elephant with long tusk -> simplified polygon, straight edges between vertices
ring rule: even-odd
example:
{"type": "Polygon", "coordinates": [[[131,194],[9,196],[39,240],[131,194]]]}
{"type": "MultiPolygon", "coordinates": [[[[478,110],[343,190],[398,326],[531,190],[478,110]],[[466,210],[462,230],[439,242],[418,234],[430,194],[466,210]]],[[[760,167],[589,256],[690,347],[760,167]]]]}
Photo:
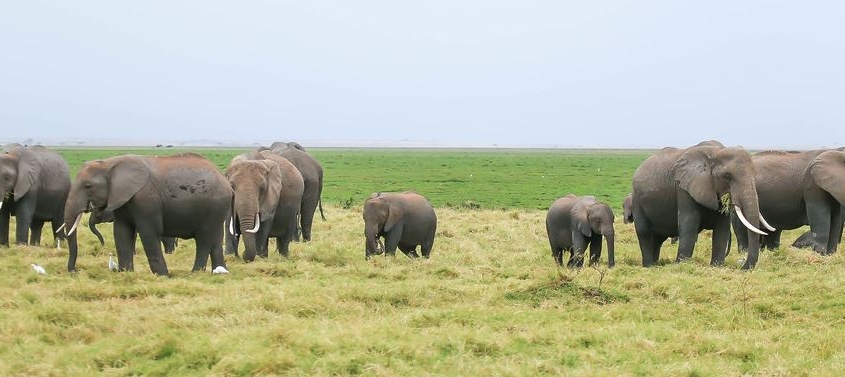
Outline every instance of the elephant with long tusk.
{"type": "MultiPolygon", "coordinates": [[[[780,247],[781,231],[799,228],[804,225],[810,225],[810,233],[801,237],[799,244],[809,246],[821,254],[830,254],[836,251],[841,239],[843,227],[842,213],[845,202],[845,152],[838,150],[814,150],[801,152],[793,151],[762,151],[751,157],[756,172],[755,181],[761,214],[771,221],[774,228],[770,234],[762,237],[763,247],[773,249],[780,247]]],[[[749,235],[739,231],[736,235],[740,250],[747,249],[749,242],[749,235]]],[[[738,210],[734,224],[735,228],[743,226],[747,221],[738,210]]]]}
{"type": "Polygon", "coordinates": [[[635,171],[632,182],[633,218],[644,266],[651,266],[659,260],[660,247],[668,237],[679,236],[677,262],[690,258],[700,230],[713,229],[711,265],[723,265],[730,247],[731,211],[741,220],[741,225],[751,240],[743,269],[753,268],[758,261],[760,246],[758,235],[764,235],[773,229],[761,214],[755,182],[755,169],[750,154],[740,147],[727,148],[717,141],[707,141],[685,149],[665,148],[646,159],[635,171]]]}

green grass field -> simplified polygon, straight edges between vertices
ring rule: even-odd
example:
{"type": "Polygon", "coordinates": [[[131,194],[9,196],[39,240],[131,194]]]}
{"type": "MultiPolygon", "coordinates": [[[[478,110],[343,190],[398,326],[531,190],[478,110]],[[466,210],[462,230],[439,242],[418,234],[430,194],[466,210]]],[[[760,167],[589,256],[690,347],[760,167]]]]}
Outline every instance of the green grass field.
{"type": "MultiPolygon", "coordinates": [[[[730,375],[837,376],[845,369],[845,265],[841,252],[829,257],[788,247],[763,253],[755,271],[739,271],[737,251],[732,250],[725,267],[709,267],[709,233],[702,233],[692,261],[674,264],[675,248],[666,244],[660,266],[643,269],[633,229],[617,218],[617,268],[556,269],[549,253],[544,224],[545,208],[557,197],[567,193],[594,194],[617,210],[630,185],[630,176],[648,152],[548,151],[356,150],[319,149],[312,151],[325,168],[324,200],[328,221],[315,220],[314,242],[292,244],[290,260],[275,256],[247,264],[228,256],[229,276],[189,272],[193,261],[193,241],[182,241],[174,254],[166,256],[171,277],[151,276],[142,251],[136,256],[135,273],[111,273],[105,265],[112,248],[109,223],[101,226],[108,242],[103,248],[85,228],[80,232],[79,274],[66,273],[66,251],[46,246],[0,248],[0,375],[231,376],[272,375],[422,375],[721,376],[730,375]],[[433,200],[439,219],[437,239],[430,260],[412,260],[401,255],[364,261],[362,202],[372,191],[415,189],[433,200]],[[47,269],[48,275],[36,275],[29,266],[35,261],[47,269]]],[[[82,161],[117,154],[114,150],[62,150],[75,171],[82,161]]],[[[198,150],[222,168],[240,150],[198,150]]],[[[784,232],[787,246],[802,230],[784,232]]],[[[131,153],[164,154],[162,150],[139,150],[131,153]]]]}

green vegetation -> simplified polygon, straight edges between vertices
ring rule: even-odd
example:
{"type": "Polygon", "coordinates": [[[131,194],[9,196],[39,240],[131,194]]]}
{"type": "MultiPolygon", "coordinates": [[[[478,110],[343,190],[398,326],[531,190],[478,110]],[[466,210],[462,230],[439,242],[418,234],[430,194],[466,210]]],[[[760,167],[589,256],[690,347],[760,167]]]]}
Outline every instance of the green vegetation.
{"type": "MultiPolygon", "coordinates": [[[[634,169],[646,153],[546,152],[314,150],[326,169],[326,221],[315,220],[314,242],[292,244],[290,260],[271,253],[270,258],[247,264],[227,256],[230,274],[192,273],[193,241],[180,242],[175,253],[166,257],[172,277],[152,277],[141,249],[135,257],[136,273],[111,273],[106,266],[108,252],[113,252],[110,223],[100,225],[108,243],[103,248],[85,228],[80,231],[79,274],[65,273],[66,250],[55,250],[47,233],[42,247],[0,247],[0,375],[135,375],[158,376],[201,375],[528,375],[607,376],[840,375],[845,365],[845,261],[841,252],[829,257],[788,247],[763,253],[755,271],[739,271],[740,255],[733,249],[724,267],[709,267],[709,233],[702,233],[692,261],[672,264],[676,250],[666,243],[660,266],[642,269],[634,229],[617,218],[617,268],[556,269],[549,252],[544,227],[545,207],[556,197],[569,192],[598,195],[618,210],[634,169]],[[364,261],[361,208],[364,197],[373,191],[413,188],[433,198],[440,222],[431,260],[412,260],[401,255],[364,261]],[[35,261],[45,267],[49,275],[36,275],[29,265],[35,261]],[[404,168],[391,170],[389,162],[398,160],[404,168]],[[582,173],[601,173],[573,181],[582,173]],[[465,182],[447,181],[460,175],[465,182]]],[[[238,150],[216,151],[215,163],[223,167],[238,150]]],[[[77,155],[76,160],[111,154],[93,150],[77,155]]],[[[787,246],[802,230],[784,232],[787,246]]]]}

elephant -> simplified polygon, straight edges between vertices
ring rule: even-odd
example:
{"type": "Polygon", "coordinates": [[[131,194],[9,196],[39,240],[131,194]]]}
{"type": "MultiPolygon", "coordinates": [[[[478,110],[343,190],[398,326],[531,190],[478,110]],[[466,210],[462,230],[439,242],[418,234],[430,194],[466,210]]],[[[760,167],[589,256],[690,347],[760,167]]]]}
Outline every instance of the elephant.
{"type": "Polygon", "coordinates": [[[253,261],[256,254],[267,258],[268,238],[272,236],[277,238],[277,250],[286,258],[289,253],[289,245],[296,233],[298,217],[302,201],[304,183],[302,175],[290,161],[269,151],[262,151],[239,156],[233,159],[226,171],[226,176],[234,191],[234,199],[231,216],[228,220],[227,249],[237,255],[237,246],[241,233],[244,238],[245,250],[243,256],[244,261],[253,261]]]}
{"type": "Polygon", "coordinates": [[[548,211],[546,219],[546,229],[554,260],[559,266],[563,266],[563,251],[571,253],[566,266],[579,268],[583,266],[584,253],[587,247],[590,246],[590,262],[591,266],[597,266],[601,255],[602,243],[602,236],[604,236],[608,246],[608,267],[613,267],[615,263],[615,254],[614,250],[615,234],[613,226],[614,216],[612,209],[606,204],[597,200],[594,196],[578,196],[569,194],[554,201],[548,211]]]}
{"type": "MultiPolygon", "coordinates": [[[[9,246],[10,216],[16,216],[16,245],[40,245],[42,229],[45,222],[50,220],[57,247],[64,235],[59,233],[64,216],[64,205],[71,187],[69,168],[67,163],[58,153],[38,145],[27,147],[16,144],[11,144],[4,147],[0,157],[0,245],[9,246]]],[[[76,249],[76,237],[68,238],[69,247],[76,249]]]]}
{"type": "MultiPolygon", "coordinates": [[[[90,230],[98,239],[101,245],[105,246],[105,241],[102,234],[100,232],[96,227],[97,224],[114,222],[114,215],[112,211],[108,211],[92,208],[89,216],[88,225],[90,230]]],[[[161,240],[165,254],[172,254],[178,243],[177,238],[173,237],[163,237],[161,240]]]]}
{"type": "Polygon", "coordinates": [[[431,203],[423,196],[412,191],[407,191],[399,193],[387,193],[381,192],[372,194],[364,203],[363,211],[365,242],[365,260],[369,260],[371,256],[381,254],[385,252],[390,255],[394,255],[397,247],[409,257],[417,258],[416,248],[420,245],[421,253],[424,258],[429,258],[434,241],[437,224],[437,217],[431,203]],[[380,248],[380,240],[383,236],[384,244],[380,248]]]}
{"type": "MultiPolygon", "coordinates": [[[[810,225],[810,235],[804,237],[799,244],[807,244],[820,254],[830,254],[835,252],[840,241],[843,227],[842,214],[842,207],[845,203],[845,152],[837,150],[814,150],[801,152],[791,151],[765,151],[756,154],[751,158],[756,171],[755,182],[761,213],[777,230],[762,238],[764,247],[772,249],[779,247],[782,230],[795,229],[804,225],[810,225]]],[[[736,236],[740,251],[748,248],[749,236],[740,231],[736,236]]],[[[734,225],[738,224],[740,220],[735,218],[734,225]]]]}
{"type": "MultiPolygon", "coordinates": [[[[755,183],[755,171],[750,154],[740,147],[727,148],[717,141],[706,141],[685,149],[667,147],[647,158],[636,170],[632,179],[633,218],[639,245],[641,250],[643,266],[651,266],[658,262],[661,245],[668,237],[679,236],[677,262],[691,258],[698,234],[701,230],[709,229],[713,230],[711,265],[722,265],[729,250],[731,238],[731,224],[728,212],[734,211],[750,235],[767,234],[759,228],[761,224],[770,231],[774,230],[761,215],[755,183]]],[[[743,269],[754,268],[758,260],[760,245],[757,237],[752,237],[743,269]]]]}
{"type": "MultiPolygon", "coordinates": [[[[133,255],[135,234],[139,235],[152,273],[159,275],[168,275],[168,269],[162,254],[160,242],[162,237],[194,238],[196,242],[196,256],[192,271],[204,270],[210,256],[214,268],[226,269],[222,248],[223,224],[229,212],[233,197],[233,191],[227,180],[210,161],[195,153],[184,153],[171,156],[158,157],[127,155],[86,162],[79,171],[72,185],[65,207],[64,223],[67,234],[74,234],[84,211],[90,207],[105,211],[114,211],[114,237],[120,271],[134,271],[133,255]]],[[[71,252],[68,262],[68,271],[75,271],[77,253],[71,252]]]]}
{"type": "MultiPolygon", "coordinates": [[[[319,208],[322,219],[325,220],[321,200],[321,196],[323,185],[323,169],[319,162],[306,152],[302,146],[294,142],[274,142],[268,149],[276,153],[289,160],[300,172],[304,180],[304,192],[300,212],[300,222],[303,241],[310,241],[312,236],[312,229],[313,219],[317,208],[319,208]]],[[[300,240],[297,235],[296,240],[300,240]]]]}

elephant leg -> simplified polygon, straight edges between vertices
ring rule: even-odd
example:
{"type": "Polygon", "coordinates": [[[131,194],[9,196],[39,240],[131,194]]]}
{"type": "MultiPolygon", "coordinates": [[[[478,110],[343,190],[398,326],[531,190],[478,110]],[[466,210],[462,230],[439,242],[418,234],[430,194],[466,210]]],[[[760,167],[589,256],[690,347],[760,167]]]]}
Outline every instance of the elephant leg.
{"type": "Polygon", "coordinates": [[[151,232],[147,231],[139,234],[151,271],[157,275],[168,275],[168,271],[161,248],[160,235],[151,232]]]}
{"type": "Polygon", "coordinates": [[[35,246],[41,246],[41,238],[44,222],[40,220],[33,220],[30,226],[30,239],[29,244],[35,246]]]}
{"type": "Polygon", "coordinates": [[[579,268],[583,267],[584,257],[585,252],[587,247],[591,240],[581,234],[576,230],[574,230],[572,236],[573,245],[572,248],[572,255],[568,264],[568,267],[574,267],[579,268]]]}
{"type": "Polygon", "coordinates": [[[401,244],[397,247],[407,256],[411,258],[418,258],[419,256],[416,252],[416,246],[418,245],[406,244],[401,244]]]}
{"type": "Polygon", "coordinates": [[[272,219],[268,221],[262,221],[259,229],[256,234],[256,238],[257,254],[259,257],[266,258],[268,257],[269,239],[269,233],[272,226],[272,219]]]}
{"type": "Polygon", "coordinates": [[[431,251],[433,247],[434,237],[434,232],[432,232],[431,236],[427,238],[423,244],[421,246],[421,251],[422,257],[428,259],[430,256],[431,251]]]}
{"type": "Polygon", "coordinates": [[[9,246],[9,242],[10,220],[11,214],[8,209],[8,205],[0,208],[0,246],[9,246]]]}
{"type": "Polygon", "coordinates": [[[589,244],[590,242],[590,266],[597,266],[601,256],[602,250],[602,235],[594,233],[591,238],[589,244]]]}
{"type": "Polygon", "coordinates": [[[840,242],[843,229],[842,217],[842,206],[834,206],[831,215],[831,226],[830,233],[831,235],[828,242],[828,247],[829,253],[835,253],[837,250],[839,242],[840,242]]]}
{"type": "Polygon", "coordinates": [[[177,242],[175,237],[162,237],[161,241],[164,248],[164,252],[167,254],[171,254],[174,252],[177,242]]]}
{"type": "Polygon", "coordinates": [[[831,229],[832,212],[827,200],[807,200],[807,217],[813,236],[813,242],[812,246],[815,251],[820,254],[829,254],[828,247],[831,229]]]}
{"type": "MultiPolygon", "coordinates": [[[[205,270],[214,245],[207,237],[203,237],[198,235],[195,239],[196,249],[195,256],[195,260],[194,264],[192,268],[192,272],[197,272],[205,270]]],[[[214,264],[214,261],[211,262],[214,264]]]]}
{"type": "Polygon", "coordinates": [[[731,221],[729,216],[720,216],[716,221],[713,231],[712,238],[711,266],[718,266],[723,265],[726,257],[730,249],[731,239],[731,221]]]}
{"type": "Polygon", "coordinates": [[[697,203],[692,200],[687,193],[683,192],[688,200],[679,198],[678,209],[678,229],[679,233],[678,250],[676,262],[680,262],[691,258],[697,239],[700,228],[701,218],[697,203]]]}
{"type": "MultiPolygon", "coordinates": [[[[215,237],[210,237],[210,240],[208,241],[209,247],[210,257],[213,268],[221,266],[227,269],[223,252],[223,238],[219,234],[215,237]]],[[[197,262],[196,260],[194,268],[197,268],[197,262]]],[[[202,267],[204,270],[204,263],[202,267]]],[[[195,272],[199,270],[194,269],[195,272]]]]}
{"type": "Polygon", "coordinates": [[[227,217],[225,224],[225,230],[224,232],[225,236],[226,254],[232,254],[238,257],[239,235],[230,233],[230,229],[237,232],[238,225],[237,221],[232,225],[232,217],[227,217]]]}
{"type": "Polygon", "coordinates": [[[304,199],[301,207],[301,216],[300,220],[301,224],[302,236],[303,241],[307,242],[311,240],[311,235],[313,219],[316,211],[317,203],[318,198],[314,197],[314,198],[309,197],[304,199]]]}
{"type": "Polygon", "coordinates": [[[117,254],[119,270],[124,271],[134,271],[134,266],[133,262],[135,245],[135,229],[131,225],[121,221],[114,221],[113,234],[115,242],[115,246],[117,254]]]}
{"type": "Polygon", "coordinates": [[[21,208],[24,206],[18,206],[16,213],[16,217],[17,221],[16,226],[16,244],[21,245],[27,245],[28,237],[29,230],[32,224],[33,214],[26,210],[26,208],[21,208]]]}
{"type": "Polygon", "coordinates": [[[660,247],[663,241],[657,242],[657,237],[650,231],[648,221],[639,217],[642,219],[635,222],[635,229],[642,256],[642,264],[645,268],[656,264],[659,259],[660,247]]]}
{"type": "Polygon", "coordinates": [[[395,256],[395,252],[397,248],[402,235],[402,227],[397,225],[386,234],[384,244],[385,253],[392,256],[395,256]]]}
{"type": "Polygon", "coordinates": [[[777,250],[780,246],[780,241],[782,233],[782,229],[769,232],[767,236],[762,236],[763,241],[761,247],[766,249],[773,250],[777,250]]]}

